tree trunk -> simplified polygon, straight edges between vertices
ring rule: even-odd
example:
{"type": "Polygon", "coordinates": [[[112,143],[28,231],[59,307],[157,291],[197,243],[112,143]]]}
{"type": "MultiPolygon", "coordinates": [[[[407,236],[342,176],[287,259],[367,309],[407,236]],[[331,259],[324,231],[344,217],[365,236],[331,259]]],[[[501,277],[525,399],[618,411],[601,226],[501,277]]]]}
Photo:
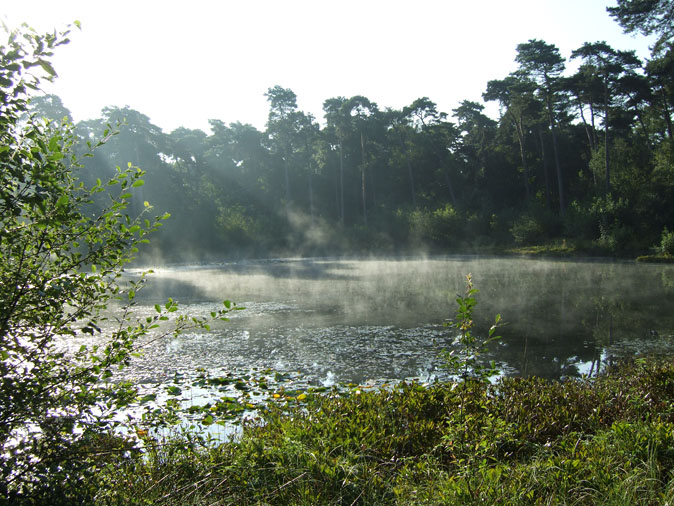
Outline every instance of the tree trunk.
{"type": "Polygon", "coordinates": [[[344,175],[343,152],[343,144],[341,138],[339,140],[339,158],[340,162],[339,183],[339,187],[340,197],[339,206],[340,220],[342,227],[345,222],[344,197],[344,175]]]}
{"type": "Polygon", "coordinates": [[[456,197],[449,173],[449,168],[446,167],[440,154],[442,150],[437,143],[433,143],[434,152],[438,165],[443,171],[443,173],[451,201],[453,208],[456,209],[457,207],[457,202],[456,197]]]}
{"type": "Polygon", "coordinates": [[[405,158],[406,164],[408,171],[408,176],[410,183],[411,197],[412,203],[414,208],[416,208],[416,201],[415,192],[414,177],[411,164],[409,160],[409,157],[403,141],[402,134],[398,130],[398,136],[401,149],[405,158]]]}
{"type": "Polygon", "coordinates": [[[412,204],[415,209],[417,206],[416,202],[415,189],[414,177],[412,167],[408,157],[406,157],[406,162],[408,171],[408,175],[410,183],[410,188],[412,204]]]}
{"type": "Polygon", "coordinates": [[[367,218],[366,195],[366,175],[365,158],[364,145],[365,145],[363,132],[361,130],[361,189],[362,205],[364,226],[367,227],[367,218]]]}
{"type": "Polygon", "coordinates": [[[312,172],[312,164],[310,155],[308,155],[310,153],[308,141],[305,136],[305,156],[308,156],[307,160],[308,162],[307,170],[308,174],[308,184],[309,198],[310,222],[312,229],[314,226],[314,197],[313,193],[312,172]]]}
{"type": "Polygon", "coordinates": [[[552,195],[550,184],[548,170],[547,161],[542,131],[539,127],[538,132],[541,151],[541,156],[543,168],[545,185],[546,191],[546,201],[549,209],[551,206],[551,193],[552,195]]]}
{"type": "Polygon", "coordinates": [[[557,177],[560,212],[560,216],[564,216],[565,204],[563,182],[563,177],[559,160],[558,145],[555,124],[551,101],[548,95],[547,100],[548,115],[553,144],[553,152],[557,177]]]}
{"type": "Polygon", "coordinates": [[[628,96],[633,104],[633,108],[644,137],[648,150],[652,152],[652,147],[650,138],[648,130],[644,121],[643,115],[641,111],[638,106],[639,104],[639,99],[632,94],[628,93],[628,96]]]}
{"type": "Polygon", "coordinates": [[[529,202],[531,197],[530,192],[529,178],[524,147],[524,134],[522,122],[522,116],[521,111],[518,119],[514,119],[515,126],[518,139],[521,159],[523,171],[525,189],[526,201],[529,202]]]}
{"type": "Polygon", "coordinates": [[[450,179],[448,170],[445,169],[443,172],[450,196],[453,208],[456,209],[457,205],[456,198],[453,188],[453,186],[450,179]]]}
{"type": "Polygon", "coordinates": [[[606,192],[610,193],[611,189],[610,178],[609,141],[609,96],[607,78],[605,76],[604,85],[604,146],[605,175],[606,181],[605,180],[606,192]]]}
{"type": "Polygon", "coordinates": [[[595,117],[594,108],[592,104],[590,102],[591,123],[591,130],[593,137],[593,145],[596,147],[598,144],[597,133],[596,135],[597,130],[595,124],[595,117]]]}
{"type": "MultiPolygon", "coordinates": [[[[588,139],[589,149],[589,153],[590,159],[597,148],[594,142],[594,137],[584,115],[584,108],[579,98],[578,103],[578,107],[581,119],[588,139]]],[[[588,166],[588,171],[592,173],[594,187],[596,187],[596,176],[595,172],[588,166]]]]}
{"type": "Polygon", "coordinates": [[[662,82],[660,88],[660,93],[662,98],[664,117],[667,127],[668,136],[670,141],[674,140],[673,131],[672,121],[668,103],[667,97],[665,93],[665,87],[662,82]]]}
{"type": "Polygon", "coordinates": [[[289,171],[287,157],[284,157],[284,168],[285,190],[285,205],[286,219],[289,220],[290,218],[290,190],[289,175],[289,171]]]}
{"type": "Polygon", "coordinates": [[[578,99],[578,107],[580,116],[587,136],[590,149],[590,156],[594,152],[595,148],[595,144],[593,140],[593,136],[590,130],[590,127],[587,122],[584,113],[584,109],[581,101],[578,99]]]}
{"type": "Polygon", "coordinates": [[[314,206],[314,197],[313,190],[312,177],[311,170],[309,170],[308,179],[309,200],[310,214],[310,222],[312,229],[314,226],[315,217],[314,206]]]}

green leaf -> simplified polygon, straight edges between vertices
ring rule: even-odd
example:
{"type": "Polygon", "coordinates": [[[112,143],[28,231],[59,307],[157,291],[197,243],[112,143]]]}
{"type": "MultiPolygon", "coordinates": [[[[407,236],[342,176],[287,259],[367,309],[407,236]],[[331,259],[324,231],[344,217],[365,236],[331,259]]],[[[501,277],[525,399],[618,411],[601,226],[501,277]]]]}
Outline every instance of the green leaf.
{"type": "Polygon", "coordinates": [[[181,394],[183,392],[182,391],[179,387],[175,386],[171,386],[167,388],[167,391],[168,395],[176,396],[181,394]]]}
{"type": "Polygon", "coordinates": [[[156,400],[156,394],[147,394],[140,398],[139,401],[142,404],[156,400]]]}
{"type": "Polygon", "coordinates": [[[69,200],[69,199],[68,195],[65,195],[65,194],[61,196],[56,203],[56,207],[63,207],[68,204],[69,200]]]}
{"type": "Polygon", "coordinates": [[[53,67],[48,61],[41,59],[40,59],[36,62],[52,77],[57,77],[57,74],[53,67]]]}
{"type": "Polygon", "coordinates": [[[139,179],[135,181],[134,182],[131,186],[134,187],[140,187],[144,185],[146,183],[141,179],[139,179]]]}
{"type": "Polygon", "coordinates": [[[49,150],[52,151],[60,151],[60,148],[59,141],[58,137],[55,136],[50,138],[49,145],[49,150]]]}

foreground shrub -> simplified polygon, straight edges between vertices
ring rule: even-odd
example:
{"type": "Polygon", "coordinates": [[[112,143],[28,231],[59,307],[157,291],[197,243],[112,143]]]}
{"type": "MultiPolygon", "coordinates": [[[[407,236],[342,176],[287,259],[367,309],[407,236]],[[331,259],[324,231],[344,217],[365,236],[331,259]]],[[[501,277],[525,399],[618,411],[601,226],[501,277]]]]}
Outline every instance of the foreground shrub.
{"type": "Polygon", "coordinates": [[[409,383],[376,392],[362,389],[307,396],[303,403],[270,405],[263,415],[263,423],[246,425],[242,438],[210,448],[198,448],[186,440],[157,445],[142,459],[135,459],[115,471],[118,482],[125,485],[98,494],[99,502],[131,501],[135,498],[168,504],[385,504],[546,504],[550,503],[583,504],[658,504],[674,495],[670,472],[674,463],[674,367],[668,364],[628,364],[594,379],[561,382],[530,378],[506,378],[494,385],[468,378],[465,383],[424,385],[409,383]]]}
{"type": "MultiPolygon", "coordinates": [[[[143,172],[137,168],[117,169],[115,177],[87,188],[73,176],[72,169],[80,165],[72,153],[74,138],[69,124],[58,124],[27,115],[27,91],[38,88],[40,76],[35,69],[41,69],[48,79],[56,75],[48,60],[54,49],[67,41],[67,32],[43,36],[26,29],[7,33],[8,45],[0,45],[0,500],[13,504],[61,504],[86,503],[101,488],[91,481],[101,467],[112,466],[130,450],[129,441],[115,435],[115,415],[136,399],[136,388],[126,383],[109,381],[115,371],[127,365],[137,351],[136,341],[151,332],[156,339],[189,327],[206,325],[206,320],[171,316],[178,307],[170,300],[153,315],[139,319],[132,313],[135,295],[145,282],[145,273],[137,281],[122,282],[123,267],[132,260],[149,233],[157,229],[168,215],[152,218],[150,203],[144,202],[140,215],[130,216],[129,210],[134,189],[143,185],[143,172]],[[114,330],[104,336],[101,328],[108,315],[104,313],[112,300],[122,307],[114,330]],[[68,351],[68,339],[81,335],[99,336],[99,344],[68,351]]],[[[219,318],[227,309],[212,314],[219,318]]]]}

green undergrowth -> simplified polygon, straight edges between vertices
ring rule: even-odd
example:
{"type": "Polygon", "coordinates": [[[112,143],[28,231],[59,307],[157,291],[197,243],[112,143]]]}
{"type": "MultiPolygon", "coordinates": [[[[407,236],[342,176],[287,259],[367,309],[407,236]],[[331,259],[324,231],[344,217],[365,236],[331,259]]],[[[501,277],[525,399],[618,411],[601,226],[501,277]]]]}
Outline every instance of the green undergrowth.
{"type": "Polygon", "coordinates": [[[424,385],[409,382],[388,390],[336,392],[308,395],[302,403],[269,405],[262,414],[263,423],[247,424],[239,439],[206,448],[185,437],[161,441],[147,439],[147,453],[103,463],[92,487],[96,504],[312,504],[663,504],[674,499],[674,365],[649,362],[625,364],[595,378],[559,382],[534,378],[505,378],[494,384],[468,379],[461,382],[424,385]]]}
{"type": "Polygon", "coordinates": [[[565,242],[560,243],[524,246],[506,249],[503,253],[508,254],[531,256],[537,257],[541,256],[572,257],[583,253],[577,249],[575,245],[567,245],[566,240],[565,242]]]}

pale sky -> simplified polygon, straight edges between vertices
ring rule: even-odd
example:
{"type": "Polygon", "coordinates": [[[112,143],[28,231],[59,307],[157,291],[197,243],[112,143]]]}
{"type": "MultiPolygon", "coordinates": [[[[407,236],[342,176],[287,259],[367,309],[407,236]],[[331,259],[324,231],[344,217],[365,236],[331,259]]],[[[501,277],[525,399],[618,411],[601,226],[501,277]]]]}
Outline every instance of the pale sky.
{"type": "MultiPolygon", "coordinates": [[[[648,39],[626,35],[605,11],[615,0],[274,0],[164,1],[146,0],[104,2],[97,0],[5,0],[0,8],[0,16],[10,27],[25,22],[39,30],[59,29],[79,19],[83,31],[74,30],[69,45],[57,49],[53,62],[60,78],[46,90],[60,96],[77,121],[99,117],[103,106],[128,106],[145,114],[167,133],[180,126],[208,130],[207,119],[249,123],[263,130],[268,112],[264,91],[277,84],[295,91],[299,108],[323,121],[322,102],[330,97],[362,95],[384,107],[400,108],[426,95],[448,114],[464,99],[480,102],[488,80],[502,78],[515,69],[516,44],[535,38],[557,45],[564,57],[584,43],[605,40],[616,49],[634,49],[641,58],[648,56],[648,39]]],[[[498,108],[492,104],[487,111],[495,117],[498,108]]]]}

